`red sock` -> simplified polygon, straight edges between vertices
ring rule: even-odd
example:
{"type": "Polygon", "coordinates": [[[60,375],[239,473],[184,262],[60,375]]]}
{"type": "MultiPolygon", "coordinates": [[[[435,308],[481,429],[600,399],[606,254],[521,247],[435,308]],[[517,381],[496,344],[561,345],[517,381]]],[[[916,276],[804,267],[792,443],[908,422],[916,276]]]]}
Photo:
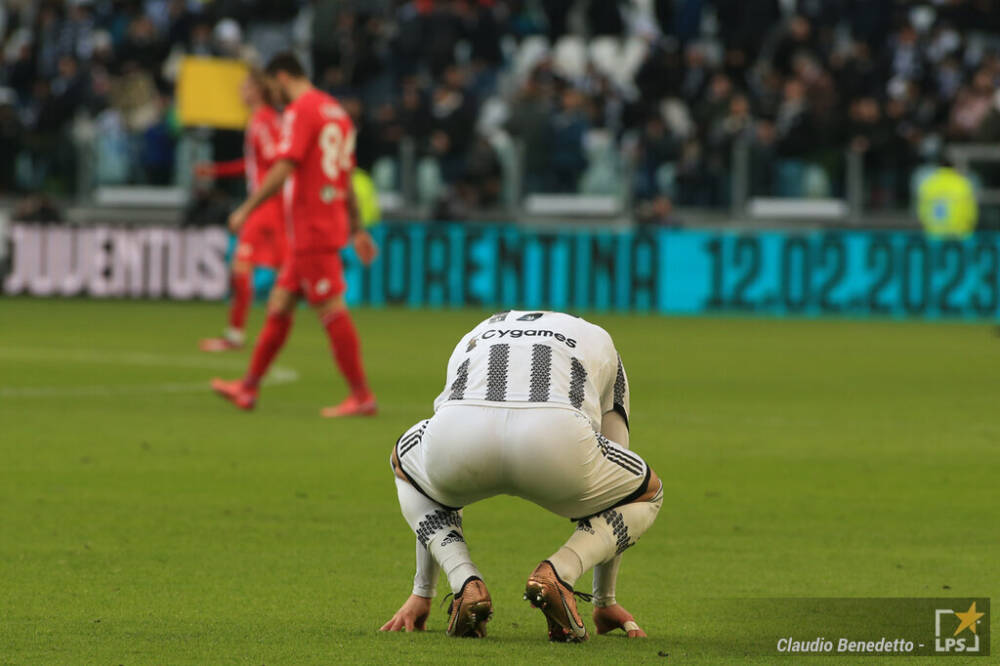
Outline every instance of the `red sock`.
{"type": "Polygon", "coordinates": [[[229,327],[243,332],[252,298],[251,274],[247,273],[232,273],[231,278],[232,299],[229,316],[229,327]]]}
{"type": "Polygon", "coordinates": [[[369,398],[371,393],[366,381],[360,353],[360,342],[352,320],[348,312],[342,311],[324,317],[323,324],[327,332],[335,359],[340,370],[345,377],[353,395],[362,400],[369,398]]]}
{"type": "Polygon", "coordinates": [[[254,349],[249,369],[243,381],[248,388],[256,388],[286,340],[293,321],[291,314],[268,314],[254,349]]]}

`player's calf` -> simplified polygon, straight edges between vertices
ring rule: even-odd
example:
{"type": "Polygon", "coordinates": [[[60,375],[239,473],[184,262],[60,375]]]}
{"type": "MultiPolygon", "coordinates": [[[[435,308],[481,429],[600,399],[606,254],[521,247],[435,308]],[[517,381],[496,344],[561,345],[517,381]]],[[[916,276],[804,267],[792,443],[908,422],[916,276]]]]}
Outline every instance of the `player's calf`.
{"type": "Polygon", "coordinates": [[[442,506],[422,494],[407,481],[396,477],[396,486],[402,514],[415,533],[420,544],[430,552],[444,572],[455,595],[459,595],[468,578],[483,578],[472,561],[465,541],[460,511],[442,506]]]}
{"type": "Polygon", "coordinates": [[[361,357],[360,340],[342,293],[313,305],[326,332],[334,359],[350,388],[351,394],[340,404],[322,409],[320,414],[325,418],[335,418],[347,416],[374,416],[377,412],[377,404],[373,393],[368,385],[361,357]]]}
{"type": "MultiPolygon", "coordinates": [[[[609,562],[636,543],[654,522],[662,503],[662,485],[656,475],[652,473],[646,491],[635,501],[579,521],[577,529],[563,547],[540,565],[528,580],[525,597],[544,612],[548,622],[550,640],[564,640],[579,641],[586,639],[586,632],[576,608],[575,596],[586,596],[574,592],[572,587],[585,571],[599,564],[609,562]],[[554,626],[560,627],[561,631],[554,631],[554,626]]],[[[644,635],[627,611],[612,603],[600,613],[594,613],[599,634],[621,626],[632,636],[644,635]]]]}
{"type": "Polygon", "coordinates": [[[596,565],[609,561],[637,542],[653,523],[662,505],[662,485],[655,473],[651,473],[646,492],[633,502],[606,510],[578,522],[577,529],[563,547],[549,559],[561,577],[571,585],[587,570],[596,565]]]}

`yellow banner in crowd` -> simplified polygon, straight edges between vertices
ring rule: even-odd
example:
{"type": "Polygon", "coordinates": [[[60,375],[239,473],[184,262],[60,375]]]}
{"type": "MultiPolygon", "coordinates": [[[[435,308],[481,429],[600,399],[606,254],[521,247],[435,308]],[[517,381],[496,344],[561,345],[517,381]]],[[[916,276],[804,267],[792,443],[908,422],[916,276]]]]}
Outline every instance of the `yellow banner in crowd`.
{"type": "Polygon", "coordinates": [[[205,126],[222,129],[243,129],[248,119],[248,111],[240,97],[240,87],[248,72],[247,65],[239,60],[201,57],[184,57],[180,66],[176,90],[179,118],[183,126],[205,126]]]}

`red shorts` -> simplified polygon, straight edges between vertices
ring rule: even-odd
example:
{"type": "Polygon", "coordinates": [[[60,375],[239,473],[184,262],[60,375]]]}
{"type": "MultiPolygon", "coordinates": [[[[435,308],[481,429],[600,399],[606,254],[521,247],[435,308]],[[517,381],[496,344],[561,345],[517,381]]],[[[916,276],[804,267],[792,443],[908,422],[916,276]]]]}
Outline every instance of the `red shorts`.
{"type": "Polygon", "coordinates": [[[236,258],[241,261],[246,261],[252,264],[280,268],[287,253],[287,243],[280,197],[273,197],[252,212],[240,232],[236,252],[236,258]]]}
{"type": "Polygon", "coordinates": [[[315,305],[343,294],[346,288],[340,254],[336,251],[318,253],[304,254],[289,253],[277,279],[276,285],[291,292],[304,294],[310,304],[315,305]]]}

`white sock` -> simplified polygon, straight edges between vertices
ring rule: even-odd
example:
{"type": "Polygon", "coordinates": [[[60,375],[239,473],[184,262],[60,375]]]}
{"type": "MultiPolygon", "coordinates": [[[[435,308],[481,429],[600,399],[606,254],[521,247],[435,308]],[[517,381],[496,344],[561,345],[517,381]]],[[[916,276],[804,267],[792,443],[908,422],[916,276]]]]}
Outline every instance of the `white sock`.
{"type": "Polygon", "coordinates": [[[568,544],[562,546],[558,551],[548,558],[559,577],[570,586],[574,585],[576,581],[582,574],[585,571],[581,554],[568,544]]]}
{"type": "MultiPolygon", "coordinates": [[[[593,584],[593,602],[596,607],[607,607],[615,604],[616,582],[622,556],[618,555],[609,561],[594,565],[593,584]]],[[[603,435],[627,449],[629,445],[629,432],[627,423],[620,413],[613,411],[603,414],[601,431],[603,435]]]]}
{"type": "Polygon", "coordinates": [[[440,568],[434,558],[421,543],[419,540],[415,540],[416,554],[416,570],[414,578],[413,594],[427,598],[433,598],[436,593],[438,577],[440,568]]]}
{"type": "Polygon", "coordinates": [[[403,516],[416,534],[419,543],[423,545],[444,571],[453,593],[458,594],[465,581],[471,577],[483,578],[481,574],[473,562],[465,541],[462,529],[462,518],[460,512],[446,508],[426,497],[407,482],[396,477],[397,492],[403,516]]]}
{"type": "Polygon", "coordinates": [[[245,332],[241,329],[231,327],[227,327],[224,334],[225,339],[234,344],[242,345],[245,341],[245,332]]]}
{"type": "Polygon", "coordinates": [[[610,509],[590,518],[579,521],[577,529],[565,544],[549,559],[561,579],[572,586],[583,573],[596,565],[608,562],[637,542],[653,523],[662,504],[662,486],[650,501],[635,502],[616,508],[610,509]]]}
{"type": "Polygon", "coordinates": [[[617,555],[609,561],[595,565],[593,579],[593,602],[595,607],[607,607],[616,604],[616,584],[618,572],[623,555],[617,555]]]}

